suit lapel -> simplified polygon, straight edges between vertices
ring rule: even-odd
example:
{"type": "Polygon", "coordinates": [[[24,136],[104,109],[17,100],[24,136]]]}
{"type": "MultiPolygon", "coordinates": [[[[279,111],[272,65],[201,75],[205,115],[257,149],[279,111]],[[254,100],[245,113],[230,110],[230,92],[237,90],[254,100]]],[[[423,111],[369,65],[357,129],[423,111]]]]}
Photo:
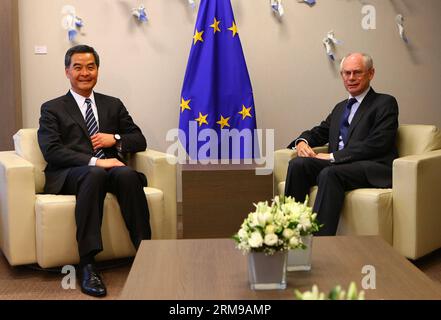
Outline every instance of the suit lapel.
{"type": "Polygon", "coordinates": [[[351,136],[354,129],[360,121],[376,97],[376,92],[371,88],[367,95],[366,96],[363,100],[360,106],[354,116],[353,121],[352,119],[349,129],[348,136],[348,140],[349,142],[351,136]]]}
{"type": "Polygon", "coordinates": [[[74,98],[70,92],[68,92],[65,97],[65,108],[67,112],[72,118],[82,129],[86,137],[89,138],[89,135],[86,126],[84,118],[74,98]]]}

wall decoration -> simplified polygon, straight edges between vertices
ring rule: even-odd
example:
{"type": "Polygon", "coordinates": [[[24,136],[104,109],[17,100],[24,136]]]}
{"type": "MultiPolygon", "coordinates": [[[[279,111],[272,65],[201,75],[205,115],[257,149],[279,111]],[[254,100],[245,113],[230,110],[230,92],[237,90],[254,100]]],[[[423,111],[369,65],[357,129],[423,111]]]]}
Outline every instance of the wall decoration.
{"type": "Polygon", "coordinates": [[[409,41],[406,34],[404,26],[404,18],[402,14],[398,14],[395,19],[399,29],[399,33],[402,40],[407,44],[409,43],[409,41]]]}
{"type": "Polygon", "coordinates": [[[195,0],[188,0],[188,2],[192,9],[194,9],[196,5],[195,2],[195,0]]]}
{"type": "Polygon", "coordinates": [[[314,6],[316,4],[316,0],[297,0],[300,4],[300,2],[308,4],[310,6],[314,6]]]}
{"type": "Polygon", "coordinates": [[[140,23],[144,23],[148,21],[148,18],[146,10],[144,6],[145,5],[141,5],[137,8],[133,8],[132,11],[132,15],[137,18],[137,19],[140,23]]]}
{"type": "Polygon", "coordinates": [[[270,4],[273,11],[280,19],[284,14],[284,9],[282,4],[282,0],[270,0],[270,4]]]}
{"type": "Polygon", "coordinates": [[[64,15],[62,19],[62,27],[66,30],[68,31],[68,37],[69,41],[74,42],[78,33],[78,30],[81,29],[84,25],[84,21],[76,15],[76,8],[70,5],[67,5],[62,8],[62,14],[64,15]]]}
{"type": "Polygon", "coordinates": [[[336,39],[333,31],[332,30],[328,32],[326,37],[323,39],[323,43],[326,49],[326,52],[330,59],[333,61],[335,60],[335,52],[334,54],[335,45],[341,44],[342,42],[336,39]]]}

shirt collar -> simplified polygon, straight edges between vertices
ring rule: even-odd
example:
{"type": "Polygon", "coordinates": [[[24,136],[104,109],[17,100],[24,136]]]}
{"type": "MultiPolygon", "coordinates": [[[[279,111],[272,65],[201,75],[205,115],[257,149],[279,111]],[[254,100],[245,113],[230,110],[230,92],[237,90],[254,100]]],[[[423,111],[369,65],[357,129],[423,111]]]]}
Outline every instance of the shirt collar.
{"type": "Polygon", "coordinates": [[[357,96],[353,97],[350,95],[349,94],[349,99],[354,98],[356,99],[359,104],[361,104],[364,99],[368,93],[370,91],[371,87],[368,87],[364,92],[357,96]]]}
{"type": "Polygon", "coordinates": [[[93,105],[97,105],[95,103],[94,94],[93,90],[91,94],[89,97],[85,97],[75,92],[71,89],[70,90],[70,91],[72,95],[77,103],[77,104],[80,108],[85,104],[85,100],[88,98],[91,100],[93,105]]]}

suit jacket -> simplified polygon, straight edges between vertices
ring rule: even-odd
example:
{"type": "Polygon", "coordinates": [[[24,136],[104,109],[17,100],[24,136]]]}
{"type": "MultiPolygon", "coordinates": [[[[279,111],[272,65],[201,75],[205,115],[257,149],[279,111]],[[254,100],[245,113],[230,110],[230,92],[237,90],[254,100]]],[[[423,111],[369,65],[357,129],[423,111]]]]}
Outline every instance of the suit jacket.
{"type": "Polygon", "coordinates": [[[389,95],[376,93],[373,89],[370,89],[353,118],[349,128],[348,136],[348,140],[345,146],[342,150],[338,150],[340,130],[340,125],[347,99],[337,104],[328,117],[319,125],[310,130],[304,132],[287,147],[291,148],[295,146],[295,141],[300,138],[306,139],[311,147],[321,146],[329,143],[329,152],[332,153],[335,159],[335,164],[348,163],[359,161],[363,165],[369,182],[375,186],[384,188],[391,186],[392,176],[392,164],[394,159],[398,157],[398,153],[395,143],[398,126],[398,105],[396,99],[389,95]]]}
{"type": "MultiPolygon", "coordinates": [[[[69,91],[66,95],[47,102],[42,105],[39,123],[38,138],[39,145],[47,164],[45,171],[46,181],[44,193],[58,194],[62,188],[71,167],[87,166],[94,153],[92,145],[83,116],[72,94],[69,91]]],[[[94,93],[98,115],[99,127],[99,132],[103,133],[120,134],[121,138],[122,153],[133,153],[145,150],[147,146],[145,138],[140,129],[133,121],[124,105],[119,99],[97,93],[94,93]]],[[[115,147],[103,149],[106,158],[117,158],[123,161],[115,147]]],[[[145,186],[146,181],[142,181],[145,186]]]]}

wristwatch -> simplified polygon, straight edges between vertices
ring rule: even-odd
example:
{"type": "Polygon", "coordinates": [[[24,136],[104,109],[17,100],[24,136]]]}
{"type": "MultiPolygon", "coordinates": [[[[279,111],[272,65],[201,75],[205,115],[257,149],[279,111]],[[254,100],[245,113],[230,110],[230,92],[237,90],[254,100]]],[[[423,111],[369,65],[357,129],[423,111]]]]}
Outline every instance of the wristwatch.
{"type": "Polygon", "coordinates": [[[121,143],[121,136],[118,134],[114,134],[114,138],[116,141],[116,147],[119,153],[120,151],[121,153],[122,148],[121,143]]]}

